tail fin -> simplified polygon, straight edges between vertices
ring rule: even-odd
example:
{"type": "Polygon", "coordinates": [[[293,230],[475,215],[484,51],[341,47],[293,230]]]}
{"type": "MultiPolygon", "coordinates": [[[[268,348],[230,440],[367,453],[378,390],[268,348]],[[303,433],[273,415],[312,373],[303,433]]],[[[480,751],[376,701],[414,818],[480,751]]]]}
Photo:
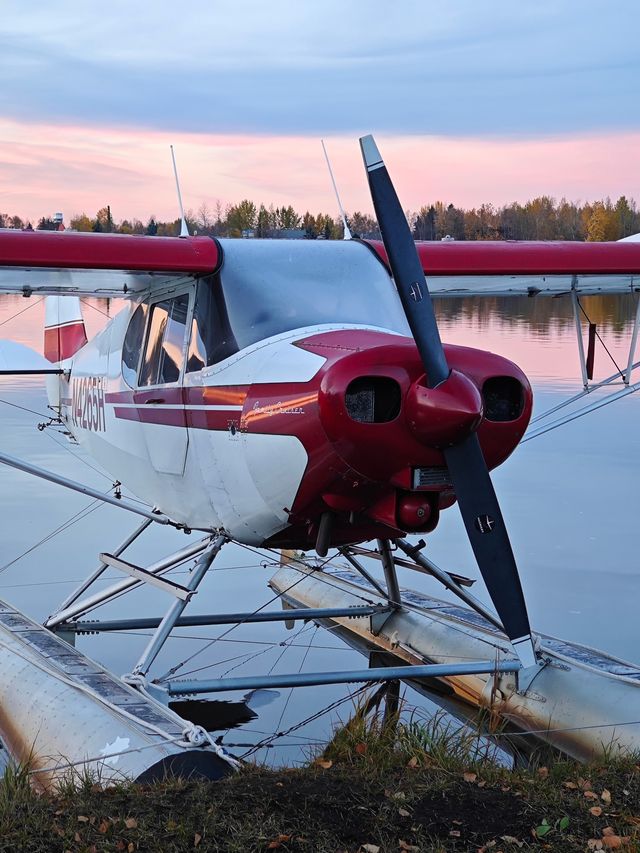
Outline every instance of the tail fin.
{"type": "Polygon", "coordinates": [[[83,346],[88,342],[79,298],[75,296],[47,296],[45,302],[44,356],[47,360],[54,363],[62,362],[72,357],[83,346]]]}

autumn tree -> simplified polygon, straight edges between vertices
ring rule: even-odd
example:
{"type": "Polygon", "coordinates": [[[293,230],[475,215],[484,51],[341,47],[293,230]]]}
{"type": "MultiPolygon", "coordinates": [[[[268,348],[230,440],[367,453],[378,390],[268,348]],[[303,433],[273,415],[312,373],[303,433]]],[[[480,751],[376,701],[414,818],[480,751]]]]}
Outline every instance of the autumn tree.
{"type": "Polygon", "coordinates": [[[380,232],[377,221],[371,215],[357,211],[348,216],[348,222],[351,233],[355,236],[366,239],[380,239],[380,232]]]}
{"type": "Polygon", "coordinates": [[[69,227],[73,230],[81,232],[89,232],[93,230],[93,221],[84,213],[73,216],[70,220],[69,227]]]}
{"type": "Polygon", "coordinates": [[[115,230],[110,208],[109,204],[99,210],[96,215],[93,225],[93,231],[103,233],[110,233],[115,230]]]}
{"type": "Polygon", "coordinates": [[[255,203],[247,199],[245,199],[238,204],[229,208],[226,219],[230,236],[236,237],[240,237],[244,231],[250,231],[255,229],[257,221],[257,209],[255,203]]]}

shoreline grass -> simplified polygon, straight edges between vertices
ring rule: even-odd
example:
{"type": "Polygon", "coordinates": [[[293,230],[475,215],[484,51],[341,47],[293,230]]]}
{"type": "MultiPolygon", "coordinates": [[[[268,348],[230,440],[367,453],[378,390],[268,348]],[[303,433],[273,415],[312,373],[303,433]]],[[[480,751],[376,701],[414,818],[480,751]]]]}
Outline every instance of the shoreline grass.
{"type": "Polygon", "coordinates": [[[56,794],[39,794],[31,789],[27,768],[11,768],[0,782],[0,853],[139,851],[219,851],[225,853],[252,851],[344,851],[348,853],[385,853],[389,851],[480,851],[484,853],[515,851],[640,850],[640,764],[637,756],[611,758],[589,765],[561,759],[516,771],[502,766],[468,734],[463,735],[433,723],[427,725],[356,713],[334,736],[323,752],[302,768],[275,770],[249,765],[232,777],[215,783],[174,779],[150,785],[122,784],[104,789],[89,778],[75,777],[62,784],[56,794]]]}

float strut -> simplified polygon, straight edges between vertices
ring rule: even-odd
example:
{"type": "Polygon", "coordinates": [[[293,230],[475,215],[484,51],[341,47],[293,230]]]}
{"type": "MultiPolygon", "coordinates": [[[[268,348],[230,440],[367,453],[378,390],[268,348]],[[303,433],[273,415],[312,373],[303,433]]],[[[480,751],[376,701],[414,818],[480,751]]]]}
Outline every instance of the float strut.
{"type": "Polygon", "coordinates": [[[523,668],[519,660],[499,661],[494,661],[474,662],[387,667],[341,672],[301,673],[232,678],[223,678],[211,680],[177,680],[164,683],[170,696],[176,695],[269,688],[278,688],[352,683],[357,682],[384,682],[399,679],[418,679],[438,677],[450,677],[473,674],[517,672],[523,668]]]}
{"type": "Polygon", "coordinates": [[[387,589],[387,597],[390,604],[397,608],[401,607],[401,595],[392,551],[389,539],[378,539],[377,541],[382,559],[382,563],[387,589]]]}
{"type": "MultiPolygon", "coordinates": [[[[134,676],[145,675],[158,654],[183,611],[188,603],[188,599],[183,600],[178,597],[171,605],[162,621],[151,638],[133,671],[134,676]]],[[[186,585],[186,589],[194,593],[208,570],[211,564],[223,546],[228,540],[226,535],[220,533],[211,543],[202,554],[195,566],[186,585]]]]}

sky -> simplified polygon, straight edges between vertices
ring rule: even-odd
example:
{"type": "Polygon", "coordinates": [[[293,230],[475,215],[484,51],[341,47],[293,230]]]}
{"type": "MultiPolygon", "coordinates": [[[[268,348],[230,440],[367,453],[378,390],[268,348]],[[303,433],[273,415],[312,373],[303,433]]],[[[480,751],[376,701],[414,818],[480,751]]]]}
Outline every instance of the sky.
{"type": "Polygon", "coordinates": [[[405,208],[414,210],[437,199],[467,207],[487,202],[501,204],[545,194],[581,201],[624,194],[640,199],[640,53],[637,48],[640,14],[638,0],[563,0],[511,3],[470,0],[398,0],[326,0],[314,4],[290,0],[192,0],[187,4],[115,0],[101,6],[73,0],[31,5],[0,1],[0,211],[34,219],[61,210],[66,218],[110,204],[114,218],[174,219],[178,212],[169,148],[175,146],[185,207],[197,211],[204,201],[211,210],[245,198],[312,211],[337,212],[319,140],[325,138],[345,208],[371,211],[357,139],[361,134],[374,133],[405,208]]]}

